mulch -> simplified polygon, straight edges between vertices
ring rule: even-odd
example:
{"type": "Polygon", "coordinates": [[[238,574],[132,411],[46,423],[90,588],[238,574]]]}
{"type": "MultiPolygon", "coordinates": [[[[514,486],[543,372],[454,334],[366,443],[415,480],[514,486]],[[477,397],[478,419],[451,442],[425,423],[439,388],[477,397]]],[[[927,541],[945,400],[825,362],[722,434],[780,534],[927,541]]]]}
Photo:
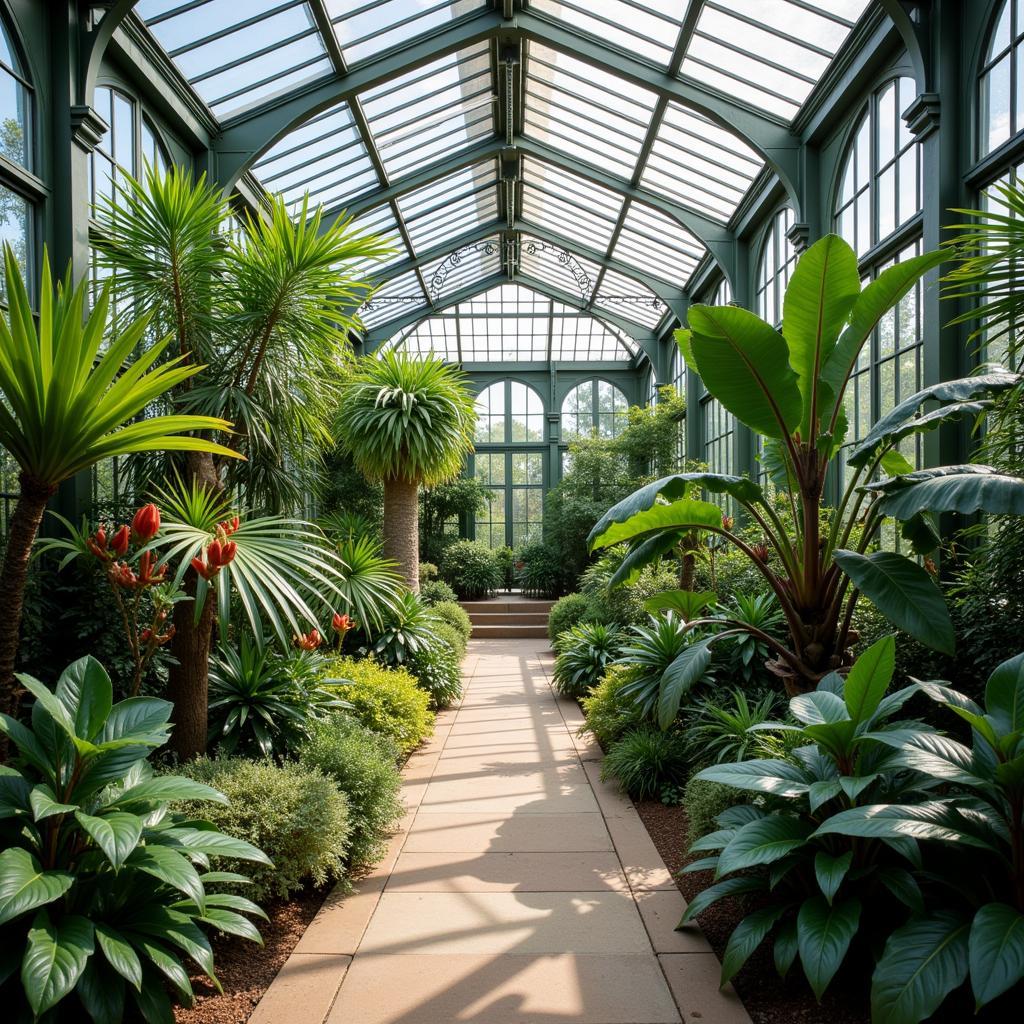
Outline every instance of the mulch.
{"type": "Polygon", "coordinates": [[[270,919],[269,923],[261,920],[256,921],[264,941],[262,948],[239,937],[220,935],[212,938],[216,971],[223,988],[223,994],[217,992],[205,975],[199,974],[190,977],[197,998],[192,1008],[175,1007],[175,1024],[244,1024],[320,908],[332,887],[308,887],[288,901],[276,901],[264,907],[270,919]]]}

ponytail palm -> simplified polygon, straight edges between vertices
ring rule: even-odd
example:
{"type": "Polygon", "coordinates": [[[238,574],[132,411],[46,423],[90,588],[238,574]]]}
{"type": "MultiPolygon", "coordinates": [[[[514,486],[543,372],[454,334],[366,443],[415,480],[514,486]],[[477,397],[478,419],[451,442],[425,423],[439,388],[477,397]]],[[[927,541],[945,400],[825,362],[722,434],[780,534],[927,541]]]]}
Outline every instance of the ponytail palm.
{"type": "MultiPolygon", "coordinates": [[[[750,478],[713,473],[692,473],[666,477],[638,490],[608,511],[590,534],[592,550],[626,542],[631,549],[613,583],[672,548],[687,531],[716,533],[748,555],[777,599],[790,635],[784,644],[748,623],[726,619],[693,619],[687,628],[726,626],[755,636],[773,652],[767,666],[795,693],[814,688],[823,677],[853,663],[851,619],[860,593],[894,624],[935,649],[952,652],[954,638],[949,613],[931,575],[918,562],[893,551],[875,550],[886,517],[902,522],[902,535],[914,552],[926,555],[939,545],[935,518],[942,513],[1024,514],[1024,481],[974,464],[915,471],[898,449],[902,441],[956,420],[974,420],[988,412],[996,396],[1018,384],[1018,375],[999,371],[932,385],[902,401],[846,452],[845,468],[838,464],[846,433],[847,390],[863,348],[889,312],[945,254],[930,253],[895,264],[862,289],[855,254],[843,240],[830,234],[803,254],[787,287],[781,332],[743,308],[696,305],[689,309],[690,327],[675,334],[688,365],[700,374],[709,393],[764,440],[764,464],[791,510],[790,522],[784,521],[767,491],[750,478]],[[730,529],[716,505],[686,496],[694,486],[732,497],[764,534],[765,544],[752,547],[730,529]],[[826,479],[844,475],[838,503],[826,522],[823,512],[826,479]]],[[[713,636],[690,648],[664,675],[663,688],[686,686],[706,667],[713,636]]]]}
{"type": "Polygon", "coordinates": [[[384,483],[384,555],[395,560],[410,589],[418,590],[418,488],[451,480],[460,472],[466,455],[472,450],[476,417],[474,401],[461,371],[434,358],[416,360],[396,351],[362,359],[354,372],[342,385],[338,430],[342,444],[349,450],[357,467],[367,478],[384,483]]]}
{"type": "Polygon", "coordinates": [[[13,672],[29,556],[47,502],[62,481],[102,460],[114,456],[164,450],[186,450],[233,456],[227,448],[187,432],[226,431],[231,424],[219,418],[190,415],[142,416],[151,403],[196,374],[203,366],[184,362],[182,356],[157,364],[170,339],[155,343],[130,362],[151,321],[146,315],[126,325],[103,352],[110,302],[110,286],[105,287],[85,320],[86,280],[73,289],[69,278],[55,287],[44,257],[37,324],[15,255],[8,245],[4,252],[8,311],[0,320],[0,443],[19,466],[21,493],[11,520],[0,581],[0,598],[6,607],[0,619],[0,705],[11,714],[17,703],[13,672]]]}

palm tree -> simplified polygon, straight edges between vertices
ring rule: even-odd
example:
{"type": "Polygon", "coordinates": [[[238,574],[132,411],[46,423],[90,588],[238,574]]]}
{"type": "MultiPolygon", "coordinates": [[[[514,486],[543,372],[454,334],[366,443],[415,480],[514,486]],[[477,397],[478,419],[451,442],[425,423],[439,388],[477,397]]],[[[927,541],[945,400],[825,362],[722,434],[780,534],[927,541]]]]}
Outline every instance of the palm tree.
{"type": "Polygon", "coordinates": [[[466,377],[461,371],[434,358],[415,360],[402,353],[391,352],[361,360],[355,372],[343,382],[337,432],[361,472],[369,479],[384,482],[384,555],[395,560],[410,589],[418,591],[418,489],[421,484],[431,486],[453,478],[460,472],[465,456],[472,450],[476,417],[474,400],[466,385],[466,377]]]}
{"type": "Polygon", "coordinates": [[[44,253],[37,324],[14,251],[6,244],[4,254],[8,310],[0,319],[0,442],[19,467],[20,495],[11,518],[0,580],[0,596],[6,608],[0,619],[0,708],[9,715],[17,711],[18,695],[14,672],[27,571],[32,548],[48,500],[64,480],[102,460],[131,453],[171,450],[205,453],[209,456],[238,457],[228,448],[188,432],[227,431],[231,425],[221,418],[176,414],[140,418],[154,401],[192,378],[203,366],[179,356],[156,365],[170,339],[155,343],[129,362],[150,326],[148,314],[131,322],[114,339],[107,339],[110,285],[104,287],[85,321],[86,280],[73,287],[69,276],[55,288],[44,253]]]}
{"type": "MultiPolygon", "coordinates": [[[[95,211],[97,230],[94,245],[98,264],[112,276],[127,309],[152,309],[160,328],[172,331],[179,354],[211,365],[202,385],[183,385],[172,396],[183,410],[231,419],[237,432],[222,439],[230,454],[243,454],[240,473],[232,460],[209,453],[186,462],[184,484],[195,484],[217,499],[229,488],[243,494],[249,504],[275,511],[296,508],[310,486],[308,470],[333,443],[330,427],[343,370],[351,355],[349,333],[360,325],[355,312],[371,288],[352,268],[390,253],[380,239],[353,231],[351,218],[340,217],[329,225],[303,201],[291,216],[281,197],[272,198],[262,216],[231,221],[232,212],[219,187],[178,167],[163,176],[148,170],[142,183],[125,176],[95,211]]],[[[188,709],[205,708],[214,615],[208,611],[198,620],[185,602],[175,609],[169,691],[176,699],[176,740],[182,753],[201,753],[206,723],[188,709]]],[[[183,579],[185,592],[198,599],[203,591],[202,580],[190,569],[183,579]]],[[[144,484],[163,476],[164,465],[149,468],[144,484]]]]}

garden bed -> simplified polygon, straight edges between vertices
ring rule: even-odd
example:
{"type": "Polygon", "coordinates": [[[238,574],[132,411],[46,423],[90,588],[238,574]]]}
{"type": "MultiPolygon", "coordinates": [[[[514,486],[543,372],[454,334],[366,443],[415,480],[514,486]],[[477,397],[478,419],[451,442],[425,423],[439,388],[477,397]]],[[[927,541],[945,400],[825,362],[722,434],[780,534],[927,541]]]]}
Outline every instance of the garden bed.
{"type": "Polygon", "coordinates": [[[175,1021],[179,1024],[245,1024],[265,992],[313,919],[333,886],[307,887],[290,899],[274,901],[265,908],[270,920],[257,922],[265,944],[257,948],[249,941],[229,935],[220,935],[212,938],[217,974],[224,992],[218,993],[207,977],[200,972],[190,975],[196,998],[193,1008],[175,1007],[175,1021]]]}

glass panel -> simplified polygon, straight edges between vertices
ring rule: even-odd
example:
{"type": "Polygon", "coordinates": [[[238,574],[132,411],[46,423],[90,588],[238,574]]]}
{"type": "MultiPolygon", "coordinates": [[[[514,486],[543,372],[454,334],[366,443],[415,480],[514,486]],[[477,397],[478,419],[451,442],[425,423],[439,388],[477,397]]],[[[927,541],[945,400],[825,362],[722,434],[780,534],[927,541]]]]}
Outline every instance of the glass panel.
{"type": "Polygon", "coordinates": [[[702,243],[690,232],[675,220],[660,212],[636,202],[631,201],[612,255],[620,262],[633,265],[677,287],[683,286],[706,251],[702,243]]]}
{"type": "Polygon", "coordinates": [[[487,45],[479,44],[442,58],[369,90],[360,99],[380,155],[389,177],[429,163],[463,148],[473,140],[493,132],[491,65],[487,45]]]}
{"type": "Polygon", "coordinates": [[[432,318],[422,322],[405,335],[394,342],[394,348],[400,348],[411,356],[424,356],[431,355],[449,362],[460,362],[456,322],[450,319],[432,318]]]}
{"type": "Polygon", "coordinates": [[[529,159],[524,162],[524,173],[522,211],[525,221],[568,237],[581,237],[589,247],[605,249],[610,243],[623,202],[622,197],[567,171],[535,159],[529,159]]]}
{"type": "Polygon", "coordinates": [[[167,172],[170,162],[168,155],[156,131],[148,118],[143,117],[141,131],[141,147],[143,159],[149,168],[162,175],[167,172]]]}
{"type": "Polygon", "coordinates": [[[400,261],[410,259],[411,255],[406,249],[391,207],[386,205],[368,211],[356,218],[355,224],[361,231],[381,237],[393,251],[391,255],[378,259],[359,260],[352,264],[352,271],[361,275],[381,274],[386,268],[400,261]]]}
{"type": "Polygon", "coordinates": [[[0,154],[18,165],[30,168],[32,151],[30,131],[31,92],[5,26],[0,21],[0,154]]]}
{"type": "Polygon", "coordinates": [[[1006,142],[1024,127],[1024,114],[1021,99],[1024,88],[1024,20],[1021,16],[1021,4],[1005,2],[993,27],[979,81],[979,155],[984,156],[1006,142]]]}
{"type": "Polygon", "coordinates": [[[426,299],[415,271],[410,271],[384,283],[374,294],[371,299],[360,308],[358,314],[366,327],[371,328],[400,316],[419,306],[426,306],[426,299]]]}
{"type": "Polygon", "coordinates": [[[135,9],[167,51],[182,72],[219,118],[224,118],[272,96],[332,73],[332,68],[308,5],[300,0],[286,5],[279,0],[251,0],[243,5],[234,0],[205,0],[170,4],[165,0],[139,0],[135,9]]]}
{"type": "MultiPolygon", "coordinates": [[[[551,359],[557,361],[619,361],[630,358],[633,353],[632,348],[626,345],[623,336],[614,331],[603,323],[590,317],[572,316],[555,316],[553,323],[551,359]]],[[[568,312],[568,307],[560,307],[563,311],[568,312]]]]}
{"type": "MultiPolygon", "coordinates": [[[[34,262],[31,258],[31,208],[28,202],[12,190],[0,185],[0,243],[11,245],[24,280],[29,280],[29,266],[34,262]]],[[[6,302],[6,277],[0,273],[0,301],[6,302]]]]}
{"type": "Polygon", "coordinates": [[[604,274],[595,301],[596,306],[648,328],[653,328],[659,324],[667,310],[659,298],[646,285],[608,268],[604,274]]]}
{"type": "Polygon", "coordinates": [[[399,198],[398,205],[404,217],[414,247],[421,252],[496,219],[498,215],[496,171],[493,161],[465,168],[399,198]]]}
{"type": "Polygon", "coordinates": [[[669,103],[641,180],[642,185],[687,207],[721,222],[727,222],[764,163],[759,156],[737,137],[702,116],[675,103],[669,103]]]}
{"type": "Polygon", "coordinates": [[[286,135],[265,153],[253,167],[253,174],[268,191],[280,193],[293,209],[308,191],[311,205],[343,206],[354,197],[378,186],[380,182],[356,127],[348,103],[341,103],[323,112],[286,135]]]}
{"type": "Polygon", "coordinates": [[[797,261],[797,252],[786,235],[792,226],[794,217],[793,212],[788,206],[777,213],[773,219],[771,228],[764,241],[758,273],[756,295],[756,311],[766,322],[777,325],[781,322],[785,290],[797,261]]]}
{"type": "Polygon", "coordinates": [[[557,18],[614,46],[619,47],[662,67],[668,66],[688,3],[680,0],[594,0],[586,4],[576,0],[530,0],[530,10],[557,18]]]}
{"type": "Polygon", "coordinates": [[[705,84],[790,122],[826,68],[867,4],[867,0],[832,0],[810,4],[804,0],[729,0],[728,5],[710,1],[704,4],[680,71],[705,84]]]}
{"type": "Polygon", "coordinates": [[[520,266],[523,274],[573,297],[579,296],[581,301],[588,300],[596,284],[601,269],[599,265],[585,258],[569,252],[549,242],[523,234],[520,252],[520,266]]]}
{"type": "MultiPolygon", "coordinates": [[[[509,383],[510,393],[510,436],[505,439],[514,442],[542,442],[544,438],[544,417],[543,404],[539,395],[533,388],[519,382],[513,381],[509,383]]],[[[540,481],[527,480],[532,483],[540,481]]]]}
{"type": "Polygon", "coordinates": [[[439,259],[424,265],[421,269],[431,299],[435,302],[450,297],[456,292],[481,280],[500,273],[502,265],[501,251],[502,241],[498,235],[486,240],[468,245],[439,259]]]}
{"type": "Polygon", "coordinates": [[[408,0],[326,0],[326,6],[347,63],[353,64],[426,33],[444,26],[468,14],[472,14],[489,6],[484,0],[418,0],[414,4],[408,0]]]}
{"type": "Polygon", "coordinates": [[[657,99],[654,94],[606,71],[531,41],[527,55],[526,73],[525,134],[564,153],[629,178],[635,169],[657,99]]]}

